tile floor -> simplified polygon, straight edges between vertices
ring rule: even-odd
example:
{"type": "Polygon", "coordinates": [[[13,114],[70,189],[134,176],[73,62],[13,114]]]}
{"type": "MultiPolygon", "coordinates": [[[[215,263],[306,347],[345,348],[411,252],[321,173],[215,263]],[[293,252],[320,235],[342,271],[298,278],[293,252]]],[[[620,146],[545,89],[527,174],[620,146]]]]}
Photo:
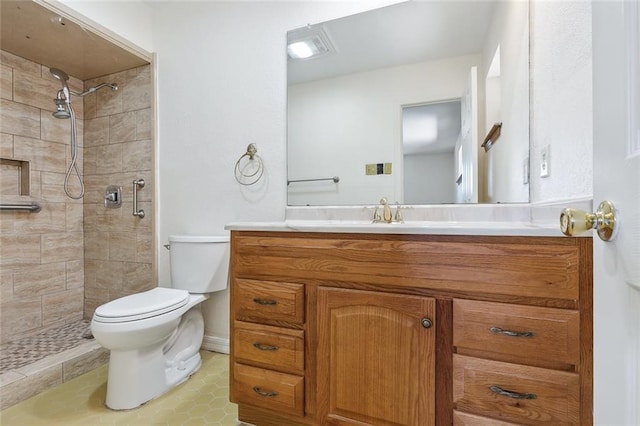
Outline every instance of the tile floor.
{"type": "Polygon", "coordinates": [[[1,426],[78,425],[123,425],[148,426],[155,425],[178,426],[198,425],[229,426],[236,425],[237,413],[237,406],[228,401],[228,356],[208,351],[201,351],[203,362],[201,369],[187,381],[168,393],[134,410],[120,411],[111,411],[104,406],[107,377],[107,364],[0,412],[0,422],[1,426]]]}
{"type": "Polygon", "coordinates": [[[30,336],[7,343],[0,346],[0,373],[18,369],[50,356],[78,346],[90,337],[89,321],[83,320],[77,322],[71,323],[30,336]]]}

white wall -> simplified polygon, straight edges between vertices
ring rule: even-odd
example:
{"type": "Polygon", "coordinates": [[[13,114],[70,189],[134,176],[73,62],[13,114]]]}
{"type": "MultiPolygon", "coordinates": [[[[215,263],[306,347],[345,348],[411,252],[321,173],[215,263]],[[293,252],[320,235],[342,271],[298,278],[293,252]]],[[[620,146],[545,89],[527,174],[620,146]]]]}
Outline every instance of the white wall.
{"type": "Polygon", "coordinates": [[[417,154],[404,156],[404,177],[405,181],[404,190],[404,203],[411,204],[422,204],[429,203],[434,204],[455,202],[454,152],[434,154],[417,154]]]}
{"type": "MultiPolygon", "coordinates": [[[[157,53],[159,104],[159,244],[165,243],[168,235],[175,233],[222,234],[226,223],[233,221],[264,221],[284,219],[286,201],[286,31],[311,23],[315,23],[394,2],[377,0],[364,2],[162,2],[154,4],[153,23],[154,49],[157,53]],[[239,185],[234,178],[234,166],[250,142],[256,143],[265,167],[264,177],[255,185],[247,187],[239,185]]],[[[228,296],[226,292],[213,296],[204,306],[207,334],[223,338],[228,337],[228,296]]],[[[169,283],[168,251],[159,249],[159,281],[164,284],[169,283]]]]}
{"type": "Polygon", "coordinates": [[[591,198],[593,193],[593,162],[592,75],[591,4],[586,1],[556,2],[536,1],[531,8],[531,81],[531,203],[539,203],[570,199],[591,198]],[[550,177],[540,178],[540,152],[545,145],[550,145],[550,177]]]}
{"type": "Polygon", "coordinates": [[[485,182],[491,182],[491,186],[483,189],[484,202],[525,202],[529,200],[529,185],[524,183],[523,163],[529,157],[529,36],[529,4],[525,2],[499,2],[493,17],[490,33],[487,38],[483,54],[483,68],[480,79],[485,80],[489,66],[497,47],[500,46],[500,89],[496,91],[500,97],[500,117],[487,117],[480,143],[495,122],[502,122],[501,135],[488,153],[483,149],[479,149],[479,162],[485,165],[485,182]],[[489,154],[491,158],[491,169],[487,168],[489,154]]]}
{"type": "Polygon", "coordinates": [[[327,189],[327,184],[292,184],[289,189],[289,205],[322,205],[375,204],[383,195],[393,202],[402,201],[402,106],[461,98],[470,68],[480,60],[479,56],[462,56],[443,60],[393,67],[295,85],[289,87],[289,141],[289,158],[288,165],[291,178],[300,179],[338,175],[341,179],[339,184],[327,189]],[[391,175],[365,176],[365,164],[393,162],[391,175]]]}

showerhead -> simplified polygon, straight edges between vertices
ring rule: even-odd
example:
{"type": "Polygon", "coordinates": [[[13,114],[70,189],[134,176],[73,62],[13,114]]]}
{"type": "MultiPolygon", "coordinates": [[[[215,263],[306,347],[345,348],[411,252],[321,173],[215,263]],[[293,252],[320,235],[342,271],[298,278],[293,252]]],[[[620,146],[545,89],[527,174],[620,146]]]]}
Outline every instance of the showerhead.
{"type": "Polygon", "coordinates": [[[68,106],[67,108],[68,102],[66,96],[65,98],[64,90],[59,90],[54,101],[56,105],[56,110],[52,114],[55,118],[64,119],[70,118],[71,115],[68,106]]]}
{"type": "Polygon", "coordinates": [[[62,89],[58,91],[56,97],[54,101],[56,105],[56,110],[51,114],[56,118],[63,119],[70,118],[70,91],[67,83],[69,76],[63,71],[59,69],[55,68],[50,68],[50,74],[61,82],[62,86],[62,89]]]}
{"type": "Polygon", "coordinates": [[[66,85],[66,81],[70,80],[69,79],[69,76],[63,71],[59,69],[55,68],[50,68],[50,71],[51,75],[59,80],[64,84],[62,85],[66,85]]]}
{"type": "Polygon", "coordinates": [[[58,110],[52,113],[53,117],[60,119],[66,119],[70,118],[70,113],[64,109],[60,110],[58,110]]]}
{"type": "MultiPolygon", "coordinates": [[[[70,101],[70,90],[67,81],[69,80],[69,76],[63,71],[59,69],[55,68],[50,68],[50,74],[61,82],[62,86],[62,91],[63,97],[68,105],[70,101]]],[[[58,98],[60,98],[60,91],[58,94],[58,98]]]]}

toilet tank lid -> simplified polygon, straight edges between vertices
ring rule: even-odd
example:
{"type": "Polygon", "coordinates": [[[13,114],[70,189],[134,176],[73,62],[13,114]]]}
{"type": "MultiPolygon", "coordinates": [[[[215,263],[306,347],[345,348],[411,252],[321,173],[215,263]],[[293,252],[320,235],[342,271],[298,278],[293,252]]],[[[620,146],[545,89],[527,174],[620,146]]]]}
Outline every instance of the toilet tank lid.
{"type": "Polygon", "coordinates": [[[182,242],[205,243],[214,243],[229,242],[230,238],[228,235],[224,236],[214,236],[192,235],[172,235],[168,237],[169,242],[182,242]]]}

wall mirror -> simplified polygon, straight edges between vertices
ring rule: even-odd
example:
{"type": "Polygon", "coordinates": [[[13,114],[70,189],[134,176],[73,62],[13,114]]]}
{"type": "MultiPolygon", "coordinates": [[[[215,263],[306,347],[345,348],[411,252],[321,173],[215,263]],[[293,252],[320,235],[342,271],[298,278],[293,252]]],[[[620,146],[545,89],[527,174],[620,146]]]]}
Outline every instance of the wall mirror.
{"type": "Polygon", "coordinates": [[[347,205],[376,204],[382,197],[403,204],[476,203],[529,203],[529,2],[501,1],[410,1],[292,30],[287,35],[288,75],[288,204],[293,206],[308,205],[347,205]]]}

